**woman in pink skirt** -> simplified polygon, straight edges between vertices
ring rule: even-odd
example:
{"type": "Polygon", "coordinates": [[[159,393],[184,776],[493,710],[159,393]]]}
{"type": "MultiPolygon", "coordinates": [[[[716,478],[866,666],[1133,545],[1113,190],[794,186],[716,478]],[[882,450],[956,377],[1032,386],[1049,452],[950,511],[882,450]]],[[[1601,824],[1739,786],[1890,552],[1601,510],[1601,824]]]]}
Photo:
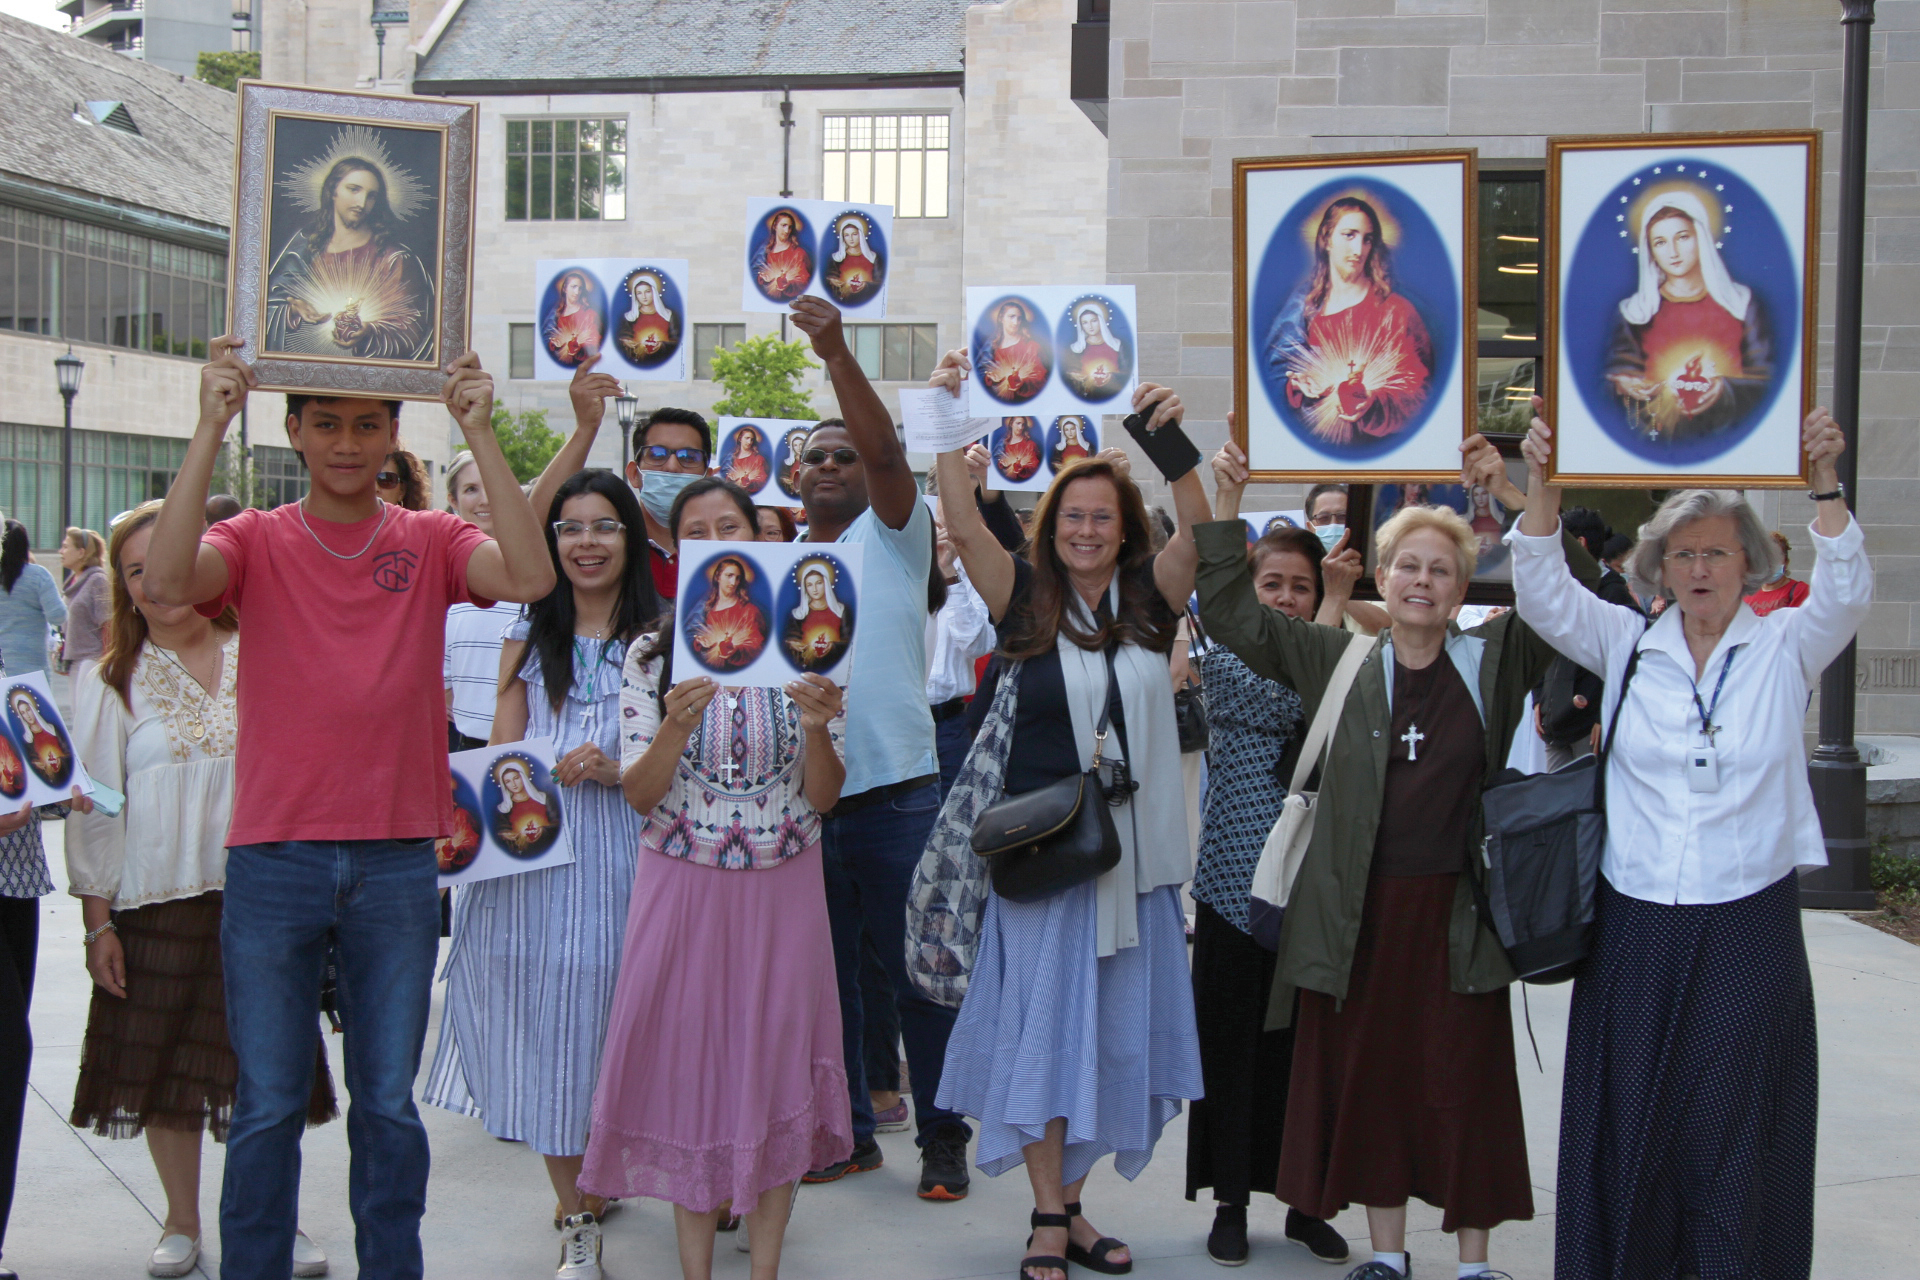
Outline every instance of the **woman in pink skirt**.
{"type": "MultiPolygon", "coordinates": [[[[722,1208],[747,1217],[754,1280],[775,1277],[794,1183],[805,1171],[845,1159],[853,1147],[836,984],[823,881],[819,817],[836,802],[844,776],[842,690],[815,674],[777,688],[724,688],[700,671],[673,673],[671,626],[663,625],[657,639],[634,645],[623,674],[621,780],[628,802],[646,817],[580,1187],[594,1195],[648,1196],[671,1201],[685,1280],[708,1280],[722,1208]]],[[[755,513],[750,497],[731,483],[703,477],[678,495],[669,522],[677,543],[755,538],[755,513]]]]}

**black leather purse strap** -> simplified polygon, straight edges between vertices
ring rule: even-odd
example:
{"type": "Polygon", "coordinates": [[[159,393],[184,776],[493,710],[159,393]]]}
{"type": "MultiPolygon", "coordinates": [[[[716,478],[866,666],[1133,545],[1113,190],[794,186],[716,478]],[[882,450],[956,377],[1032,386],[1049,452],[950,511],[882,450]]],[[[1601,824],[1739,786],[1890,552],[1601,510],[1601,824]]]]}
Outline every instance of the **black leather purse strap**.
{"type": "Polygon", "coordinates": [[[1605,813],[1605,794],[1607,771],[1618,721],[1628,693],[1631,681],[1641,656],[1640,639],[1636,638],[1634,649],[1624,670],[1616,702],[1602,746],[1597,765],[1595,784],[1595,810],[1605,813]]]}
{"type": "MultiPolygon", "coordinates": [[[[1108,644],[1104,651],[1107,676],[1107,685],[1102,705],[1102,712],[1096,727],[1096,749],[1093,768],[1097,769],[1102,762],[1104,743],[1110,725],[1112,704],[1118,695],[1116,673],[1116,645],[1108,644]]],[[[1121,746],[1124,753],[1127,749],[1125,734],[1121,732],[1121,746]]]]}

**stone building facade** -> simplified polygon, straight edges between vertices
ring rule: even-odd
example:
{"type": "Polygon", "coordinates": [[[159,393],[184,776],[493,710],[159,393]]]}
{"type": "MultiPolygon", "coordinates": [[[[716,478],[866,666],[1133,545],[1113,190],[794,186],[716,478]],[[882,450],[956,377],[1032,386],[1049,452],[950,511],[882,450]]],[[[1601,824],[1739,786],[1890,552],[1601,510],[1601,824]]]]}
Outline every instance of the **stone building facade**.
{"type": "MultiPolygon", "coordinates": [[[[1802,0],[1112,0],[1108,63],[1110,129],[1108,263],[1111,279],[1139,287],[1143,376],[1179,383],[1203,444],[1222,440],[1232,393],[1232,168],[1234,157],[1477,146],[1483,168],[1539,169],[1548,135],[1819,127],[1823,132],[1821,381],[1830,377],[1840,99],[1841,6],[1802,0]]],[[[1920,733],[1920,689],[1909,654],[1920,642],[1920,0],[1880,0],[1874,27],[1858,508],[1877,570],[1876,606],[1860,637],[1860,732],[1920,733]]],[[[1798,492],[1760,494],[1762,515],[1792,539],[1797,573],[1811,566],[1807,502],[1798,492]]],[[[1298,490],[1266,493],[1277,507],[1298,490]]]]}

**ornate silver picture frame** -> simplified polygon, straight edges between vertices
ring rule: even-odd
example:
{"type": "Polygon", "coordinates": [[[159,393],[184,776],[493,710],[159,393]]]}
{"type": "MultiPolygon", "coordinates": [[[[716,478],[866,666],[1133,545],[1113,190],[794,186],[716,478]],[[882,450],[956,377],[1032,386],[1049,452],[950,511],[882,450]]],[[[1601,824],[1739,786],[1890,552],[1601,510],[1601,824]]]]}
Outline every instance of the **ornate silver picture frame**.
{"type": "Polygon", "coordinates": [[[467,351],[470,327],[477,106],[456,100],[344,92],[243,81],[239,87],[228,298],[228,332],[245,340],[240,355],[254,365],[262,389],[438,400],[446,364],[467,351]]]}

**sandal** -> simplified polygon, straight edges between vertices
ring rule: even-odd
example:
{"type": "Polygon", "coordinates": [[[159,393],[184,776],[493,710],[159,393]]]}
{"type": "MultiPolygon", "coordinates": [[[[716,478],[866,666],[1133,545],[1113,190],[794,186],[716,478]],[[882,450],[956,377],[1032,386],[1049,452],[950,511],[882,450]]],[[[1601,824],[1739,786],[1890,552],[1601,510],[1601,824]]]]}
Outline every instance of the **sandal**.
{"type": "MultiPolygon", "coordinates": [[[[1121,1263],[1113,1263],[1106,1260],[1114,1250],[1128,1248],[1124,1242],[1112,1237],[1102,1237],[1090,1248],[1084,1248],[1069,1241],[1066,1253],[1069,1262],[1103,1274],[1112,1275],[1125,1275],[1131,1272],[1133,1264],[1131,1258],[1121,1263]]],[[[1084,1218],[1081,1203],[1075,1202],[1065,1206],[1069,1218],[1084,1218]]]]}
{"type": "MultiPolygon", "coordinates": [[[[1068,1259],[1054,1255],[1030,1255],[1022,1259],[1016,1274],[1016,1280],[1041,1280],[1034,1273],[1055,1270],[1067,1275],[1068,1259]]],[[[1058,1227],[1070,1229],[1070,1215],[1043,1213],[1036,1209],[1030,1215],[1030,1226],[1034,1229],[1058,1227]]],[[[1027,1241],[1027,1247],[1031,1247],[1033,1238],[1031,1233],[1027,1241]]],[[[1069,1242],[1069,1254],[1073,1248],[1069,1242]]]]}

